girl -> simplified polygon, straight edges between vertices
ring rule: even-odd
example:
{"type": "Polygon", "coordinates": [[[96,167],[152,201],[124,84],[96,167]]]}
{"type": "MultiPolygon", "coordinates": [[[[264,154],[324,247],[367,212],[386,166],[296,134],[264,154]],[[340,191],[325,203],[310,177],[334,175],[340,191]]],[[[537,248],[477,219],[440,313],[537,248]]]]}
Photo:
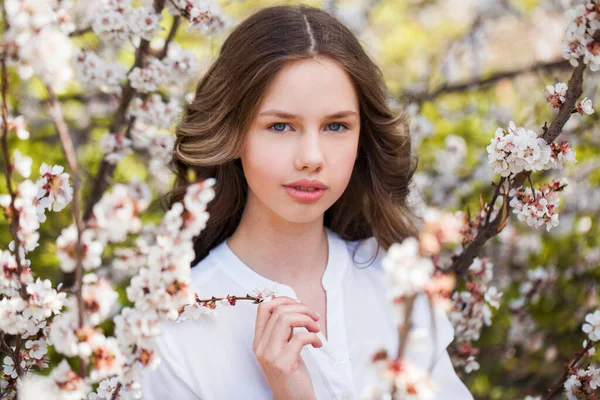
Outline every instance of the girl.
{"type": "MultiPolygon", "coordinates": [[[[181,201],[190,171],[199,179],[216,177],[216,197],[209,205],[210,220],[194,244],[197,258],[192,269],[192,288],[201,297],[250,294],[255,289],[272,289],[277,295],[272,301],[256,304],[240,300],[235,307],[217,310],[218,315],[179,323],[166,324],[157,345],[163,360],[157,370],[147,372],[142,385],[145,399],[357,399],[367,394],[375,398],[379,380],[371,359],[378,350],[386,349],[390,355],[397,354],[398,336],[394,311],[387,299],[381,260],[390,244],[416,234],[406,200],[416,164],[411,158],[406,115],[393,115],[388,105],[388,93],[381,74],[353,34],[335,18],[318,9],[301,5],[264,8],[241,23],[224,42],[219,57],[197,85],[195,99],[187,106],[176,134],[174,161],[179,177],[170,202],[181,201]]],[[[443,314],[436,314],[435,338],[427,337],[431,323],[427,299],[419,297],[414,314],[414,337],[424,337],[425,348],[411,340],[407,356],[426,369],[431,361],[437,399],[473,399],[452,368],[446,348],[453,338],[453,329],[443,314]]]]}

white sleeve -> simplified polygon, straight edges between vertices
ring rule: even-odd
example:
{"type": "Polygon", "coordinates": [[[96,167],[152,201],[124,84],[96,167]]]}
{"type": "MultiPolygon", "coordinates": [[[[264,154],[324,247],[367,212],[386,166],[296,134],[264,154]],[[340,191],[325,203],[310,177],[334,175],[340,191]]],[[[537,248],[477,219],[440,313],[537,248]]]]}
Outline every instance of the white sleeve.
{"type": "Polygon", "coordinates": [[[436,395],[436,399],[442,400],[473,400],[473,397],[467,388],[457,375],[452,364],[447,350],[444,350],[441,356],[438,360],[432,372],[431,377],[433,383],[437,386],[436,395]]]}
{"type": "MultiPolygon", "coordinates": [[[[448,353],[447,348],[454,339],[454,328],[445,313],[437,308],[433,307],[435,318],[435,339],[437,343],[435,347],[434,366],[430,378],[435,388],[436,400],[473,400],[473,397],[465,385],[457,375],[452,364],[448,353]]],[[[426,295],[422,294],[416,298],[414,311],[415,315],[413,321],[416,327],[427,330],[431,332],[431,310],[429,300],[426,295]]],[[[430,367],[429,361],[422,361],[424,366],[430,367]]],[[[428,336],[430,341],[432,336],[428,336]]],[[[429,356],[424,359],[429,359],[429,356]]]]}
{"type": "Polygon", "coordinates": [[[188,373],[177,361],[177,355],[174,348],[169,343],[169,337],[167,332],[163,332],[162,336],[155,341],[161,357],[161,361],[157,369],[153,370],[147,368],[144,372],[142,380],[142,399],[147,400],[161,400],[165,399],[192,400],[197,400],[201,399],[192,389],[188,383],[190,378],[188,373]]]}

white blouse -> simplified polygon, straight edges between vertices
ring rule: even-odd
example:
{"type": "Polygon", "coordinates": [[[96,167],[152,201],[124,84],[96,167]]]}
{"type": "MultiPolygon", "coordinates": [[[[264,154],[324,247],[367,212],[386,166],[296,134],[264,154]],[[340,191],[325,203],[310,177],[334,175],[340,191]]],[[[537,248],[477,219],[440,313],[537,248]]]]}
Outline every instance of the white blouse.
{"type": "MultiPolygon", "coordinates": [[[[370,264],[378,246],[374,238],[363,241],[357,251],[354,262],[351,254],[359,241],[344,241],[335,233],[326,228],[329,243],[328,262],[321,282],[327,294],[327,339],[319,332],[323,345],[320,349],[307,344],[300,353],[309,371],[317,399],[360,399],[367,388],[378,382],[377,373],[370,360],[375,352],[384,348],[394,357],[397,353],[399,340],[393,307],[387,298],[381,261],[386,252],[381,247],[376,259],[370,264]]],[[[163,361],[156,370],[144,372],[143,399],[191,399],[214,400],[239,399],[273,399],[270,388],[252,349],[257,306],[250,301],[238,301],[234,307],[218,306],[216,310],[217,315],[178,323],[170,322],[163,324],[163,334],[156,342],[163,361]]],[[[208,254],[191,272],[192,287],[201,298],[220,297],[227,295],[245,296],[257,288],[275,289],[276,295],[298,298],[291,287],[269,280],[243,263],[224,241],[208,254]]],[[[411,341],[405,354],[412,362],[425,369],[435,362],[432,374],[437,399],[452,400],[469,400],[474,399],[453,370],[446,348],[455,336],[448,318],[441,311],[436,311],[435,327],[437,346],[430,336],[426,346],[417,346],[411,341]]],[[[426,296],[418,296],[413,313],[413,330],[416,337],[426,338],[432,330],[429,304],[426,296]]],[[[294,332],[307,329],[294,327],[294,332]]]]}

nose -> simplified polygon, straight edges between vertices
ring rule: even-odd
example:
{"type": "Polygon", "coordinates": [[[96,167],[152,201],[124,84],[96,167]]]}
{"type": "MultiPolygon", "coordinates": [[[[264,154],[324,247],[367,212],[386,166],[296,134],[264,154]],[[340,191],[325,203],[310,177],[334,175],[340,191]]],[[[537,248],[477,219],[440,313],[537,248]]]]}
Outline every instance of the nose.
{"type": "Polygon", "coordinates": [[[295,164],[296,168],[300,170],[315,171],[322,170],[324,163],[324,156],[322,146],[322,139],[317,129],[307,129],[300,135],[298,137],[296,145],[295,164]]]}

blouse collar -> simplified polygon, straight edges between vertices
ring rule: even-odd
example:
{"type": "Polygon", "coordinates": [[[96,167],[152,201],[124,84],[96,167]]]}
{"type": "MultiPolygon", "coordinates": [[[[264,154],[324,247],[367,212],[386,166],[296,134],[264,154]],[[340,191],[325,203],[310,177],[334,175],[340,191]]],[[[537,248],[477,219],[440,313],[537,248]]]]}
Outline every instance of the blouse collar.
{"type": "MultiPolygon", "coordinates": [[[[209,252],[220,265],[223,270],[233,279],[250,293],[253,289],[262,288],[271,289],[275,291],[277,295],[285,295],[293,298],[297,298],[295,291],[289,286],[269,279],[260,274],[248,266],[240,259],[236,255],[227,244],[227,239],[209,252]]],[[[322,285],[325,290],[336,289],[341,286],[343,276],[347,271],[350,260],[349,252],[344,240],[339,237],[336,233],[325,227],[328,240],[328,258],[326,267],[321,281],[322,285]]]]}

